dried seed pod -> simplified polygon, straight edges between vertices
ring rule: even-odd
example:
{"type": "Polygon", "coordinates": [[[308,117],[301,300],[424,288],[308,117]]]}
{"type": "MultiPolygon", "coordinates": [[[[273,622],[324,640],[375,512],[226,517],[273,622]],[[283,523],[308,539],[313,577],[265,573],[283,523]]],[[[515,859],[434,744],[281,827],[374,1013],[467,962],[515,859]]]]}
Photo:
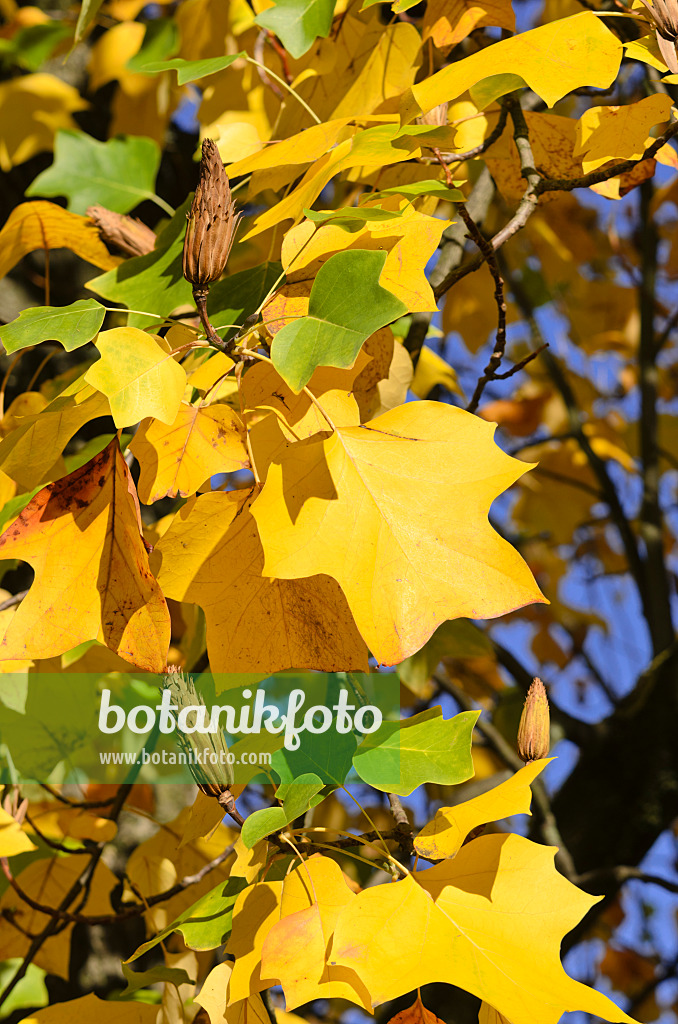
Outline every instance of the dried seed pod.
{"type": "Polygon", "coordinates": [[[156,239],[155,233],[138,219],[117,213],[102,206],[95,205],[87,208],[87,216],[94,221],[99,231],[100,236],[106,244],[126,256],[133,257],[144,255],[154,250],[156,239]]]}
{"type": "Polygon", "coordinates": [[[656,26],[656,37],[661,55],[670,71],[674,74],[678,73],[678,57],[676,51],[676,42],[678,38],[678,0],[654,0],[650,3],[646,0],[642,0],[656,26]]]}
{"type": "Polygon", "coordinates": [[[535,677],[528,691],[521,717],[518,732],[518,751],[522,760],[526,763],[547,757],[550,749],[550,721],[549,706],[545,687],[541,679],[535,677]]]}
{"type": "Polygon", "coordinates": [[[199,181],[187,219],[183,253],[183,274],[196,290],[206,290],[210,284],[219,279],[226,266],[239,220],[231,194],[228,178],[216,145],[211,139],[204,139],[202,146],[202,155],[199,181]]]}
{"type": "MultiPolygon", "coordinates": [[[[227,793],[234,780],[232,765],[228,761],[228,746],[222,731],[199,733],[186,733],[177,728],[176,733],[178,744],[186,755],[189,769],[197,785],[204,794],[218,798],[227,793]]],[[[174,666],[168,666],[164,678],[164,687],[169,689],[179,715],[185,708],[199,708],[205,706],[204,700],[195,687],[192,678],[174,666]]]]}

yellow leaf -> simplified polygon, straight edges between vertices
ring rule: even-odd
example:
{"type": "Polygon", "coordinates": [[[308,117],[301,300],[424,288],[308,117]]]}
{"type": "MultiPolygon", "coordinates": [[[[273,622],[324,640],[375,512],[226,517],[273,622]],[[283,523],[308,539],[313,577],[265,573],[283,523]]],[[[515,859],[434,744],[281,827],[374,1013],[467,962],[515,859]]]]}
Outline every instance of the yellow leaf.
{"type": "MultiPolygon", "coordinates": [[[[384,28],[377,9],[373,7],[355,16],[351,11],[343,15],[341,31],[333,40],[320,40],[304,57],[293,63],[294,87],[324,123],[337,118],[392,112],[397,97],[414,82],[418,68],[421,39],[414,26],[401,23],[384,28]]],[[[310,124],[310,118],[300,104],[284,103],[276,130],[279,137],[288,138],[310,124]]]]}
{"type": "Polygon", "coordinates": [[[455,46],[477,28],[489,26],[499,26],[511,32],[515,32],[515,18],[510,0],[453,0],[428,0],[423,23],[423,40],[431,38],[435,46],[441,48],[455,46]]]}
{"type": "Polygon", "coordinates": [[[74,1021],[84,1024],[95,1021],[99,1024],[155,1024],[159,1007],[132,1000],[121,1001],[113,1000],[103,1000],[92,993],[78,999],[58,1003],[33,1013],[24,1018],[23,1024],[70,1024],[74,1021]]]}
{"type": "Polygon", "coordinates": [[[487,1003],[483,1001],[481,1004],[479,1011],[478,1024],[511,1024],[511,1022],[487,1003]]]}
{"type": "Polygon", "coordinates": [[[328,152],[338,142],[343,129],[350,123],[351,117],[344,117],[314,125],[291,137],[264,147],[260,152],[246,156],[228,166],[228,174],[233,177],[249,174],[259,171],[289,166],[290,180],[299,175],[298,165],[315,161],[328,152]]]}
{"type": "Polygon", "coordinates": [[[272,672],[290,668],[312,668],[324,671],[366,670],[367,654],[338,585],[325,575],[297,581],[266,579],[262,574],[264,558],[255,522],[251,516],[249,491],[207,493],[189,501],[176,515],[173,523],[153,553],[153,565],[158,567],[158,580],[167,597],[198,604],[205,610],[210,661],[213,672],[272,672]]]}
{"type": "Polygon", "coordinates": [[[564,1011],[580,1010],[614,1021],[636,1023],[602,994],[568,977],[559,960],[561,940],[599,899],[579,890],[554,869],[555,848],[538,846],[519,835],[485,835],[462,849],[456,857],[392,884],[369,887],[342,911],[337,923],[330,962],[353,968],[369,989],[375,1006],[426,984],[440,982],[456,985],[485,1001],[514,1024],[556,1024],[564,1011]],[[407,921],[407,942],[403,941],[403,921],[407,921]]]}
{"type": "MultiPolygon", "coordinates": [[[[163,824],[153,836],[134,849],[127,862],[126,875],[130,882],[146,896],[158,894],[166,891],[187,875],[197,872],[225,849],[235,839],[235,833],[221,824],[210,838],[196,838],[182,846],[182,840],[188,826],[191,809],[185,806],[173,821],[163,824]]],[[[207,874],[202,881],[152,908],[145,914],[149,935],[161,930],[228,875],[232,856],[223,863],[207,874]]],[[[122,898],[135,900],[136,896],[127,885],[122,898]]]]}
{"type": "Polygon", "coordinates": [[[184,832],[179,844],[180,848],[202,837],[209,837],[223,820],[224,812],[217,800],[213,797],[205,795],[202,791],[198,790],[194,803],[191,807],[184,832]]]}
{"type": "Polygon", "coordinates": [[[112,269],[120,263],[120,259],[111,255],[100,238],[93,221],[88,218],[71,213],[52,203],[40,200],[21,204],[14,209],[0,232],[0,277],[4,277],[24,255],[38,249],[49,249],[68,248],[86,261],[104,270],[112,269]]]}
{"type": "Polygon", "coordinates": [[[514,483],[530,467],[505,455],[492,441],[493,428],[460,409],[428,402],[403,405],[364,426],[340,429],[326,440],[292,445],[280,464],[271,464],[264,488],[252,507],[266,557],[264,572],[280,579],[296,579],[322,572],[334,577],[342,588],[362,636],[378,662],[393,665],[418,650],[442,621],[461,616],[486,619],[543,598],[520,555],[491,529],[486,517],[491,503],[500,491],[514,483]]]}
{"type": "Polygon", "coordinates": [[[268,932],[280,918],[282,894],[285,882],[279,880],[258,882],[249,886],[238,895],[232,914],[232,932],[225,949],[225,953],[236,957],[229,983],[228,1004],[237,1003],[250,997],[270,986],[274,982],[262,976],[261,950],[268,932]]]}
{"type": "Polygon", "coordinates": [[[229,981],[234,967],[231,963],[226,962],[215,966],[205,980],[200,992],[194,1000],[208,1012],[210,1024],[270,1024],[270,1018],[260,995],[256,994],[227,1007],[227,996],[229,981]]]}
{"type": "Polygon", "coordinates": [[[42,834],[59,841],[69,838],[80,840],[90,839],[96,842],[110,842],[118,832],[116,823],[107,818],[98,817],[95,813],[75,807],[65,807],[52,801],[47,803],[31,804],[30,809],[31,822],[35,824],[42,834]]]}
{"type": "Polygon", "coordinates": [[[621,106],[614,105],[589,108],[577,122],[577,145],[574,154],[582,157],[582,165],[585,173],[597,169],[612,160],[638,159],[651,142],[650,129],[655,125],[669,119],[672,103],[672,98],[664,93],[656,93],[637,102],[621,106]]]}
{"type": "Polygon", "coordinates": [[[585,11],[571,17],[553,22],[500,41],[444,68],[424,81],[413,86],[404,95],[401,109],[402,123],[408,123],[421,113],[429,110],[441,103],[455,99],[486,77],[502,74],[518,74],[550,107],[568,93],[582,86],[608,87],[616,77],[623,52],[622,44],[592,12],[585,11]]]}
{"type": "MultiPolygon", "coordinates": [[[[370,222],[361,230],[349,233],[331,223],[315,229],[312,222],[307,221],[287,233],[282,247],[281,258],[289,282],[303,281],[314,277],[321,265],[336,252],[353,249],[386,251],[388,255],[379,279],[379,284],[403,301],[411,312],[437,310],[437,305],[424,271],[430,257],[436,252],[442,233],[450,222],[422,214],[407,204],[397,220],[370,222]]],[[[385,208],[392,205],[397,209],[398,201],[390,201],[383,204],[385,208]]]]}
{"type": "Polygon", "coordinates": [[[6,173],[14,166],[22,163],[39,153],[53,148],[54,137],[58,129],[77,130],[78,126],[70,115],[74,112],[87,109],[90,105],[79,96],[78,89],[52,74],[37,73],[18,77],[0,84],[0,169],[6,173]]]}
{"type": "Polygon", "coordinates": [[[146,417],[155,417],[169,426],[173,425],[178,415],[186,383],[185,371],[164,348],[161,340],[136,328],[124,327],[101,332],[96,342],[101,358],[83,375],[86,382],[108,397],[111,411],[116,427],[133,424],[146,417]]]}
{"type": "Polygon", "coordinates": [[[526,765],[506,781],[479,796],[452,807],[443,807],[438,810],[433,820],[426,825],[414,840],[414,846],[417,854],[430,860],[438,860],[455,857],[461,848],[466,836],[478,826],[509,817],[515,814],[530,813],[531,794],[530,785],[552,759],[544,759],[526,765]]]}
{"type": "Polygon", "coordinates": [[[421,994],[418,992],[414,1003],[391,1018],[388,1024],[444,1024],[441,1020],[424,1006],[421,998],[421,994]]]}
{"type": "MultiPolygon", "coordinates": [[[[56,908],[81,875],[84,867],[82,856],[76,855],[60,856],[34,861],[17,876],[16,880],[21,889],[42,906],[56,908]]],[[[0,911],[12,911],[12,921],[3,913],[0,919],[0,959],[26,956],[32,940],[24,933],[39,934],[53,918],[42,912],[31,908],[19,898],[12,888],[8,886],[0,899],[0,911]]],[[[33,962],[44,970],[65,979],[69,977],[70,941],[73,924],[68,924],[64,931],[48,939],[35,956],[33,962]]],[[[90,915],[111,914],[110,894],[119,881],[101,860],[96,867],[88,897],[80,912],[90,915]]],[[[72,1021],[70,1015],[63,1020],[72,1021]]],[[[51,1008],[57,1010],[62,1006],[51,1008]]]]}
{"type": "Polygon", "coordinates": [[[261,840],[251,848],[245,846],[240,835],[235,844],[235,850],[236,858],[231,869],[231,877],[242,877],[249,883],[254,882],[268,860],[269,846],[267,840],[261,840]]]}
{"type": "Polygon", "coordinates": [[[148,505],[164,497],[185,497],[196,492],[205,481],[214,474],[232,472],[249,467],[249,458],[245,442],[245,428],[238,416],[225,405],[200,406],[182,403],[176,419],[170,427],[155,418],[142,423],[129,447],[140,464],[141,472],[138,486],[139,500],[148,505]]]}
{"type": "Polygon", "coordinates": [[[411,387],[412,392],[421,399],[426,399],[436,385],[441,385],[449,391],[464,397],[464,393],[458,382],[456,371],[440,356],[426,345],[421,350],[411,387]]]}
{"type": "Polygon", "coordinates": [[[342,909],[356,899],[355,893],[350,889],[338,864],[330,858],[315,854],[289,875],[283,889],[280,911],[281,919],[269,930],[262,947],[261,977],[275,978],[282,986],[285,995],[286,1007],[290,1009],[317,998],[342,998],[361,1005],[367,1010],[371,1009],[369,994],[352,971],[326,965],[335,924],[342,909]]]}
{"type": "MultiPolygon", "coordinates": [[[[234,362],[222,352],[213,352],[210,358],[203,361],[189,376],[189,384],[198,390],[205,392],[212,388],[220,378],[233,368],[234,362]]],[[[223,397],[223,392],[220,387],[217,393],[217,397],[223,397]]]]}
{"type": "MultiPolygon", "coordinates": [[[[581,161],[575,154],[576,133],[576,123],[573,119],[557,115],[526,111],[525,114],[533,150],[535,164],[547,176],[557,178],[570,178],[580,176],[582,172],[581,161]]],[[[506,131],[497,142],[488,149],[486,158],[489,169],[499,189],[506,198],[517,201],[525,192],[526,183],[522,176],[517,148],[511,133],[506,131]]],[[[556,195],[548,194],[540,199],[542,203],[555,200],[556,195]]]]}
{"type": "Polygon", "coordinates": [[[170,635],[169,615],[164,597],[150,571],[147,553],[142,541],[139,508],[129,471],[115,437],[106,449],[81,468],[39,492],[0,537],[0,557],[27,560],[35,570],[35,579],[0,643],[0,659],[51,657],[66,652],[84,641],[96,639],[145,672],[161,672],[165,667],[170,635]]]}
{"type": "Polygon", "coordinates": [[[108,400],[84,382],[84,378],[80,377],[40,412],[22,418],[15,429],[0,442],[0,467],[5,474],[16,482],[22,491],[28,491],[57,475],[53,470],[63,450],[73,435],[86,423],[93,419],[110,414],[108,400]]]}
{"type": "Polygon", "coordinates": [[[0,857],[7,857],[37,849],[14,818],[0,807],[0,857]]]}
{"type": "Polygon", "coordinates": [[[88,64],[89,82],[91,91],[97,90],[109,82],[131,74],[126,68],[127,61],[138,53],[145,34],[145,24],[135,21],[126,21],[111,27],[98,38],[91,48],[88,64]]]}

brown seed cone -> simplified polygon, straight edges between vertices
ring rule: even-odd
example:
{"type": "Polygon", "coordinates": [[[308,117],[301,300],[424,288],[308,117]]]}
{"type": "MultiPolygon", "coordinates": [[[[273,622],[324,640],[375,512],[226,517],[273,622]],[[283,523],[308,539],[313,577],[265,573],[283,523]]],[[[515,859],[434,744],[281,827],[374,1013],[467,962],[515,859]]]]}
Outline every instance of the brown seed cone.
{"type": "Polygon", "coordinates": [[[518,751],[522,760],[526,763],[547,757],[550,749],[550,718],[548,701],[545,687],[541,679],[535,677],[528,691],[520,721],[518,732],[518,751]]]}
{"type": "Polygon", "coordinates": [[[102,206],[95,205],[87,208],[87,216],[95,222],[102,240],[108,245],[126,256],[133,257],[144,255],[154,250],[156,239],[155,233],[138,219],[116,213],[102,206]]]}
{"type": "Polygon", "coordinates": [[[678,57],[676,51],[676,43],[678,39],[678,0],[654,0],[650,3],[646,0],[641,0],[649,12],[656,27],[656,39],[663,59],[672,73],[678,73],[678,57]]]}
{"type": "Polygon", "coordinates": [[[203,289],[220,278],[226,266],[239,220],[231,194],[228,178],[216,145],[211,139],[204,139],[202,145],[202,155],[199,181],[190,210],[188,214],[183,254],[183,274],[195,289],[203,289]]]}

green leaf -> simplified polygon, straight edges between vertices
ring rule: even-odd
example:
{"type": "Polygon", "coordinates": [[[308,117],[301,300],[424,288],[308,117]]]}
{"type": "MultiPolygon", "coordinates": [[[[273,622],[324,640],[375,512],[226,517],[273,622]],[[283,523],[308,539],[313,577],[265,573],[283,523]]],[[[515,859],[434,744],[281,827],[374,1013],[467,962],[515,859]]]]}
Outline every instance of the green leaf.
{"type": "Polygon", "coordinates": [[[351,250],[336,253],[318,271],[311,291],[308,315],[284,326],[273,338],[271,357],[275,367],[292,390],[299,393],[318,366],[333,366],[347,368],[353,364],[364,341],[377,330],[406,313],[408,307],[378,283],[387,255],[384,251],[351,250]]]}
{"type": "Polygon", "coordinates": [[[176,70],[178,74],[178,82],[180,86],[208,76],[229,67],[233,62],[239,58],[248,56],[244,50],[233,55],[189,61],[181,58],[176,58],[160,62],[151,62],[137,69],[144,74],[157,74],[169,70],[176,70]]]}
{"type": "Polygon", "coordinates": [[[56,133],[53,164],[38,176],[25,192],[30,196],[67,196],[69,211],[84,215],[87,207],[98,203],[118,213],[127,213],[144,200],[155,198],[154,185],[160,159],[160,149],[154,140],[145,137],[125,136],[100,142],[85,133],[69,130],[61,130],[56,133]]]}
{"type": "Polygon", "coordinates": [[[3,60],[18,63],[30,71],[36,72],[41,66],[52,54],[58,45],[67,37],[71,35],[71,27],[64,22],[52,21],[45,23],[28,26],[22,29],[10,40],[1,40],[2,45],[1,50],[3,60]]]}
{"type": "Polygon", "coordinates": [[[449,785],[458,784],[472,777],[471,738],[474,725],[480,713],[476,711],[463,712],[448,720],[443,719],[440,705],[400,722],[384,722],[377,731],[366,736],[353,758],[353,765],[362,780],[377,789],[407,797],[419,786],[427,782],[449,785]]]}
{"type": "MultiPolygon", "coordinates": [[[[466,198],[458,188],[449,188],[444,182],[431,179],[398,186],[382,190],[378,192],[369,194],[370,200],[393,194],[408,196],[432,195],[439,198],[454,201],[462,201],[466,198]]],[[[462,182],[455,182],[456,185],[462,182]]]]}
{"type": "Polygon", "coordinates": [[[118,998],[125,999],[142,989],[161,982],[168,983],[177,986],[184,984],[195,984],[195,980],[190,978],[186,970],[178,968],[171,968],[162,964],[142,972],[134,972],[126,964],[122,963],[122,972],[127,982],[127,986],[118,998]]]}
{"type": "Polygon", "coordinates": [[[232,913],[237,897],[247,884],[244,878],[233,877],[220,882],[195,903],[180,914],[171,924],[158,934],[140,946],[124,963],[129,964],[157,945],[175,931],[179,931],[188,947],[196,951],[204,951],[217,948],[226,942],[231,933],[232,913]]]}
{"type": "MultiPolygon", "coordinates": [[[[271,263],[265,262],[254,267],[236,273],[211,286],[207,301],[208,313],[215,329],[220,329],[221,325],[234,324],[241,324],[258,309],[262,302],[281,275],[282,265],[276,262],[271,263]]],[[[224,339],[228,340],[236,333],[235,329],[224,331],[224,339]]]]}
{"type": "Polygon", "coordinates": [[[331,744],[325,734],[308,733],[303,735],[300,746],[297,750],[279,749],[272,757],[271,766],[278,774],[283,783],[290,783],[306,774],[310,774],[322,780],[325,785],[342,786],[352,766],[352,760],[357,744],[355,736],[352,732],[341,734],[333,730],[331,744]]]}
{"type": "Polygon", "coordinates": [[[490,655],[494,650],[489,639],[474,623],[467,619],[460,618],[442,623],[422,648],[399,665],[397,670],[400,678],[413,692],[418,693],[431,677],[443,657],[467,658],[490,655]]]}
{"type": "Polygon", "coordinates": [[[274,32],[282,42],[285,48],[296,60],[308,51],[318,37],[326,38],[330,32],[336,0],[277,0],[274,6],[260,13],[254,20],[261,26],[274,32]]]}
{"type": "Polygon", "coordinates": [[[523,78],[515,74],[505,73],[487,77],[474,85],[469,90],[474,103],[479,110],[483,110],[499,98],[517,89],[528,87],[523,78]]]}
{"type": "Polygon", "coordinates": [[[174,18],[157,18],[147,23],[144,38],[138,52],[128,60],[126,66],[127,70],[136,73],[141,72],[144,66],[150,62],[163,61],[174,54],[178,49],[180,40],[178,27],[174,18]]]}
{"type": "MultiPolygon", "coordinates": [[[[47,1006],[50,998],[44,981],[46,972],[31,962],[25,975],[19,982],[3,1004],[3,1018],[7,1018],[17,1010],[26,1009],[33,1009],[47,1006]]],[[[22,963],[20,957],[6,960],[0,964],[0,990],[3,990],[22,963]]]]}
{"type": "Polygon", "coordinates": [[[313,222],[321,224],[331,221],[334,225],[342,227],[343,223],[359,225],[367,222],[397,219],[403,215],[398,211],[391,211],[370,207],[345,207],[335,211],[315,211],[308,209],[304,209],[305,216],[313,222]]]}
{"type": "Polygon", "coordinates": [[[76,27],[74,45],[78,43],[83,37],[86,30],[97,14],[102,4],[103,0],[82,0],[81,7],[76,27]]]}
{"type": "Polygon", "coordinates": [[[315,773],[308,773],[278,787],[277,797],[282,800],[282,806],[262,809],[254,812],[247,817],[242,828],[242,839],[247,848],[252,848],[259,840],[272,833],[281,829],[324,799],[319,792],[325,787],[323,782],[315,773]]]}
{"type": "Polygon", "coordinates": [[[94,299],[78,300],[66,307],[55,307],[47,306],[31,308],[22,311],[17,319],[0,328],[0,339],[7,352],[11,353],[50,340],[59,341],[67,351],[72,351],[91,341],[97,334],[101,327],[106,311],[104,307],[94,299]]]}
{"type": "MultiPolygon", "coordinates": [[[[159,235],[153,252],[127,260],[115,268],[93,279],[86,284],[89,289],[112,301],[125,305],[131,309],[148,309],[160,316],[167,316],[180,306],[192,304],[192,292],[190,284],[184,279],[182,265],[183,240],[186,224],[186,214],[193,199],[190,195],[184,204],[178,209],[170,222],[159,235]]],[[[130,314],[129,325],[142,328],[159,323],[157,318],[141,314],[130,314]]]]}

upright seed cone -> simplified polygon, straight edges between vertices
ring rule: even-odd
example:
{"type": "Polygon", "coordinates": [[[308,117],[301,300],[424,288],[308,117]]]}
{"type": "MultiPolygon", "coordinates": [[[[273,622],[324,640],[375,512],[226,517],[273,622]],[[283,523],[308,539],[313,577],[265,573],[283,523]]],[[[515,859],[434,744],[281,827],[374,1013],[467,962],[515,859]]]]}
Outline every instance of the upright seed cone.
{"type": "Polygon", "coordinates": [[[199,181],[187,219],[187,225],[183,253],[183,274],[195,289],[206,290],[209,285],[220,278],[226,266],[240,217],[236,212],[230,189],[229,181],[216,145],[211,139],[205,139],[202,144],[202,155],[199,181]]]}
{"type": "Polygon", "coordinates": [[[521,717],[518,732],[518,751],[521,758],[525,763],[541,759],[548,755],[550,747],[550,718],[548,701],[544,685],[540,678],[535,677],[528,691],[521,717]]]}

